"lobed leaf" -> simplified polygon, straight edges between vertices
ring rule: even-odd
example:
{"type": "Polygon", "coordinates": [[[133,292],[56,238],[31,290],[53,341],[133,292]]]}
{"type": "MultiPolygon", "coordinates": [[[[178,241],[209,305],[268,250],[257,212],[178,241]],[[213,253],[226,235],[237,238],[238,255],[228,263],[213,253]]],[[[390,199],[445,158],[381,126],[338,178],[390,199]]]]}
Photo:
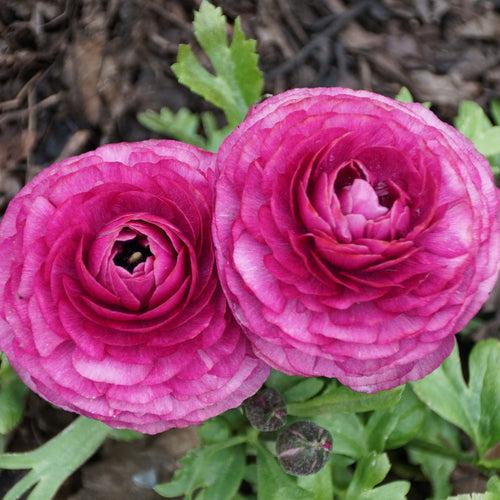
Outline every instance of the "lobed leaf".
{"type": "Polygon", "coordinates": [[[202,66],[196,57],[191,47],[187,45],[180,45],[177,61],[172,68],[180,83],[186,86],[209,102],[222,109],[231,128],[235,126],[242,121],[246,114],[250,105],[257,101],[260,97],[263,85],[263,76],[257,65],[258,57],[255,48],[255,41],[245,39],[239,20],[235,23],[233,39],[229,46],[227,36],[226,18],[219,7],[215,7],[205,0],[201,4],[199,11],[195,13],[194,26],[194,33],[198,42],[208,57],[215,73],[211,73],[202,66]]]}
{"type": "Polygon", "coordinates": [[[439,368],[424,379],[413,384],[414,391],[419,398],[440,416],[462,429],[474,442],[484,465],[490,466],[487,454],[488,450],[500,441],[500,379],[498,375],[498,367],[500,363],[500,341],[493,339],[488,339],[477,343],[470,355],[469,364],[470,379],[468,386],[465,382],[462,374],[457,346],[450,357],[439,368]]]}

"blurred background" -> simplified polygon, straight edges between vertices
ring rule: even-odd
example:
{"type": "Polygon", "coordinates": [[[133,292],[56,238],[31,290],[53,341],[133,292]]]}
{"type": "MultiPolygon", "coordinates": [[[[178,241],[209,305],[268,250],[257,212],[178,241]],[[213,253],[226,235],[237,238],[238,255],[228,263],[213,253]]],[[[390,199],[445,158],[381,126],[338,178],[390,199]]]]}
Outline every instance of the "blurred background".
{"type": "MultiPolygon", "coordinates": [[[[192,14],[201,1],[195,0],[0,0],[0,215],[16,192],[41,169],[54,161],[92,149],[106,142],[141,140],[155,136],[137,122],[137,113],[150,109],[157,111],[165,105],[175,111],[183,106],[198,112],[209,109],[207,104],[178,84],[171,70],[180,43],[193,43],[192,14]]],[[[367,89],[394,97],[402,85],[408,87],[417,101],[431,101],[433,110],[443,119],[451,121],[460,101],[471,99],[484,106],[494,97],[500,97],[500,0],[211,0],[221,7],[231,21],[239,15],[246,35],[257,39],[261,67],[265,74],[265,92],[272,94],[297,86],[341,86],[367,89]]],[[[167,480],[180,456],[197,442],[195,432],[184,429],[130,444],[109,442],[100,453],[68,482],[57,498],[110,500],[160,498],[146,487],[152,481],[167,480]],[[151,476],[158,468],[161,463],[161,477],[151,476]]],[[[16,433],[11,448],[18,450],[33,449],[61,430],[74,417],[53,408],[31,394],[23,424],[16,433]]],[[[474,340],[499,333],[498,292],[483,309],[489,320],[474,333],[474,340]]],[[[470,471],[457,469],[453,478],[455,492],[484,491],[484,479],[470,471]]],[[[0,497],[23,473],[3,471],[0,475],[0,497]]],[[[413,498],[425,498],[425,488],[419,493],[413,498]]]]}

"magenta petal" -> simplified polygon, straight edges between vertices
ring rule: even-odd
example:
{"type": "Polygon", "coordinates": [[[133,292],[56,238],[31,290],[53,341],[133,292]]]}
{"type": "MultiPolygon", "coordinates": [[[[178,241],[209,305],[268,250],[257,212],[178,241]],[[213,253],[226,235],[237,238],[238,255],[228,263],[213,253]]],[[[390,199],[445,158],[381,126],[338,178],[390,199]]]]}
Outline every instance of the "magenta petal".
{"type": "Polygon", "coordinates": [[[214,233],[217,262],[223,286],[237,320],[245,327],[257,355],[274,368],[293,375],[334,377],[357,391],[376,392],[422,377],[437,367],[452,349],[453,337],[474,315],[493,287],[500,264],[499,199],[488,164],[466,138],[420,105],[402,103],[368,92],[337,88],[294,89],[260,102],[222,145],[216,157],[220,176],[217,182],[214,233]],[[243,262],[234,258],[242,234],[256,235],[255,258],[249,248],[243,262]],[[245,186],[257,186],[259,214],[257,220],[243,201],[245,186]],[[254,166],[258,164],[262,187],[255,182],[254,166]]]}

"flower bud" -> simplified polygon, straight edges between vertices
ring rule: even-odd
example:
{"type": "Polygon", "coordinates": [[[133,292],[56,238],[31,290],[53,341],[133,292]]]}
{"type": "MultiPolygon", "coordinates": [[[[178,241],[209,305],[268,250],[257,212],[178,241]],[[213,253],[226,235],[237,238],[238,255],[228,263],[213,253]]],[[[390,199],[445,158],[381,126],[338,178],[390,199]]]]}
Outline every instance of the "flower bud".
{"type": "Polygon", "coordinates": [[[271,388],[264,388],[256,394],[248,399],[243,404],[243,409],[246,416],[252,426],[258,430],[266,432],[275,431],[279,429],[285,425],[287,416],[287,410],[285,400],[279,392],[271,388]]]}
{"type": "Polygon", "coordinates": [[[319,471],[327,462],[331,453],[332,447],[332,436],[327,430],[309,421],[299,421],[292,424],[280,432],[276,444],[276,449],[279,461],[284,470],[288,473],[296,476],[313,474],[319,471]]]}

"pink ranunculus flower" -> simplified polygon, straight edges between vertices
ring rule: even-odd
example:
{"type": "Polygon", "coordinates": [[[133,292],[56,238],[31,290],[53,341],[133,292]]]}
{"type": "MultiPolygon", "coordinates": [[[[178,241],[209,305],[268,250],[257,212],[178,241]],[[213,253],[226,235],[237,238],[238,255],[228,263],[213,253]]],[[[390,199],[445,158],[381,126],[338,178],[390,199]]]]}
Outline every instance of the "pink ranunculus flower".
{"type": "Polygon", "coordinates": [[[194,147],[173,141],[151,141],[108,145],[78,157],[67,159],[43,171],[12,200],[0,226],[0,350],[4,351],[24,382],[33,390],[59,407],[97,419],[117,428],[126,427],[151,434],[200,422],[238,405],[258,390],[268,374],[268,368],[254,356],[244,335],[233,319],[217,279],[211,235],[213,191],[213,156],[194,147]]]}
{"type": "Polygon", "coordinates": [[[357,391],[374,392],[420,378],[435,369],[452,350],[455,335],[477,312],[494,285],[499,265],[498,201],[489,165],[466,138],[419,104],[405,104],[368,92],[336,88],[296,89],[268,99],[254,109],[220,149],[217,161],[221,174],[217,187],[213,230],[220,277],[235,316],[248,332],[257,355],[274,367],[289,374],[334,377],[357,391]]]}

